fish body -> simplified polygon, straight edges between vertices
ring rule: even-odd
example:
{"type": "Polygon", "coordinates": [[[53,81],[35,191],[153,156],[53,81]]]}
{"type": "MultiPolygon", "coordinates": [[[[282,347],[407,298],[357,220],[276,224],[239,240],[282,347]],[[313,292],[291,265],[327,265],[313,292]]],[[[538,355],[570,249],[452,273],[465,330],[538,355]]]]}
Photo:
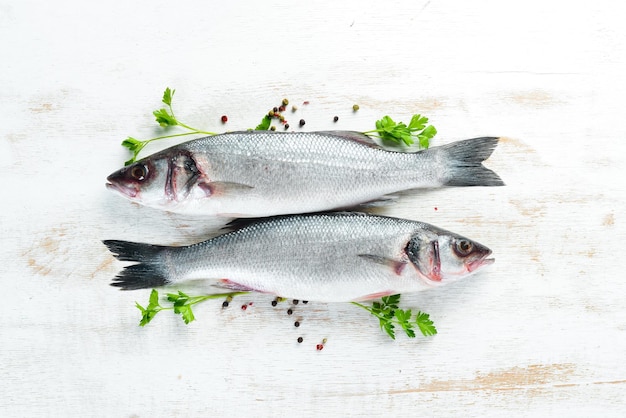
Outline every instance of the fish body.
{"type": "Polygon", "coordinates": [[[234,290],[263,292],[283,297],[324,302],[341,302],[373,299],[386,295],[419,291],[453,282],[474,273],[481,267],[492,263],[493,259],[486,258],[492,253],[487,247],[462,236],[425,223],[403,219],[350,212],[284,216],[256,220],[246,226],[194,245],[179,247],[171,247],[112,240],[103,242],[118,259],[137,262],[124,268],[116,277],[112,285],[127,290],[180,284],[188,281],[207,280],[217,286],[234,290]]]}
{"type": "Polygon", "coordinates": [[[108,177],[107,187],[135,202],[168,211],[192,215],[213,215],[233,217],[260,217],[323,211],[349,207],[373,201],[402,190],[448,186],[494,186],[503,185],[502,179],[481,164],[489,156],[497,144],[497,138],[485,137],[461,141],[413,153],[388,151],[377,145],[368,136],[355,132],[343,131],[321,132],[292,132],[246,131],[229,133],[192,140],[153,154],[115,172],[108,177]]]}

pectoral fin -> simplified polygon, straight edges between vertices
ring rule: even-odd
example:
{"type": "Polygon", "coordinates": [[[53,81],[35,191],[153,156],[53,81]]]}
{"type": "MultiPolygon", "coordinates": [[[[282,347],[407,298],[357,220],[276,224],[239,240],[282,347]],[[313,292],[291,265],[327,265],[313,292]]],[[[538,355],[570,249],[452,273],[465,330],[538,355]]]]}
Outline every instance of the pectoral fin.
{"type": "Polygon", "coordinates": [[[358,256],[362,258],[381,265],[386,266],[392,269],[397,275],[401,275],[402,272],[407,264],[407,261],[403,260],[398,260],[376,255],[368,254],[359,254],[358,256]]]}
{"type": "Polygon", "coordinates": [[[243,184],[234,182],[221,182],[217,181],[215,182],[205,181],[202,182],[198,183],[198,187],[200,187],[205,193],[207,197],[218,195],[230,194],[235,193],[240,193],[248,191],[255,187],[243,184]]]}
{"type": "Polygon", "coordinates": [[[372,208],[389,206],[395,204],[399,200],[399,196],[391,194],[389,195],[384,195],[377,199],[359,204],[358,207],[363,208],[372,208]]]}

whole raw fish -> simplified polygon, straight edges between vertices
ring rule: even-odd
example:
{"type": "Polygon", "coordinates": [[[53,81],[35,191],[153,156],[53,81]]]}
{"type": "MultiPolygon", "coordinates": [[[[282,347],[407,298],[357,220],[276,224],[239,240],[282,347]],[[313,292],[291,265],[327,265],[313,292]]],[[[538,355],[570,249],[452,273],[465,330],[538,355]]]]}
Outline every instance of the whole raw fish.
{"type": "Polygon", "coordinates": [[[179,284],[188,281],[207,280],[214,285],[234,290],[262,292],[295,299],[327,302],[365,300],[386,295],[418,291],[450,283],[464,277],[493,262],[489,257],[491,250],[475,241],[428,224],[409,220],[350,212],[285,216],[262,219],[204,242],[188,246],[172,247],[113,240],[103,242],[118,259],[139,263],[127,266],[116,276],[112,285],[127,290],[179,284]]]}
{"type": "Polygon", "coordinates": [[[115,172],[108,177],[107,187],[138,203],[168,211],[197,215],[214,215],[236,217],[257,217],[322,211],[350,207],[379,199],[395,192],[409,189],[448,186],[503,186],[502,179],[481,164],[490,155],[497,144],[497,138],[485,137],[461,141],[413,153],[388,151],[375,144],[372,139],[360,133],[344,131],[322,132],[295,132],[247,131],[223,134],[194,140],[180,144],[151,155],[115,172]]]}

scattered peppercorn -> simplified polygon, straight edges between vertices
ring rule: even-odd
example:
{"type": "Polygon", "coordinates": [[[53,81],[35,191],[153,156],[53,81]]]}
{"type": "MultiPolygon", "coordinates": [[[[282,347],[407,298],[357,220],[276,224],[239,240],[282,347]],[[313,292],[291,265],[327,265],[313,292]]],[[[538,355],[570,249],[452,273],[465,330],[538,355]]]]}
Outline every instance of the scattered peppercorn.
{"type": "Polygon", "coordinates": [[[292,315],[293,311],[292,309],[288,309],[287,312],[288,315],[292,315]]]}
{"type": "Polygon", "coordinates": [[[304,300],[303,299],[303,304],[308,304],[308,301],[304,300]]]}
{"type": "Polygon", "coordinates": [[[301,119],[299,122],[299,126],[301,127],[305,125],[305,123],[306,123],[304,119],[301,119]]]}
{"type": "Polygon", "coordinates": [[[294,306],[295,304],[296,306],[299,302],[299,300],[295,299],[293,301],[294,306]]]}
{"type": "Polygon", "coordinates": [[[325,347],[321,344],[317,344],[316,347],[317,350],[320,351],[325,347]]]}
{"type": "Polygon", "coordinates": [[[229,306],[229,302],[228,301],[224,301],[222,305],[223,308],[227,308],[229,306]]]}
{"type": "Polygon", "coordinates": [[[339,118],[338,116],[334,116],[333,121],[336,122],[340,119],[339,118]]]}
{"type": "Polygon", "coordinates": [[[290,126],[289,126],[288,122],[286,125],[285,123],[285,130],[288,130],[290,126]]]}
{"type": "Polygon", "coordinates": [[[271,110],[268,112],[268,116],[271,118],[274,117],[275,113],[273,110],[271,110]]]}
{"type": "Polygon", "coordinates": [[[300,322],[299,321],[295,321],[294,324],[295,327],[299,327],[300,326],[300,322]]]}
{"type": "Polygon", "coordinates": [[[299,342],[297,343],[302,343],[303,342],[303,338],[302,337],[298,337],[297,341],[299,342]]]}
{"type": "Polygon", "coordinates": [[[273,307],[277,306],[277,303],[279,303],[275,300],[274,299],[271,303],[271,304],[273,307]]]}
{"type": "Polygon", "coordinates": [[[308,101],[305,101],[304,100],[303,105],[307,105],[311,102],[308,101]]]}
{"type": "Polygon", "coordinates": [[[295,105],[293,105],[292,108],[292,112],[294,112],[298,110],[298,107],[295,105]]]}
{"type": "Polygon", "coordinates": [[[253,305],[253,302],[249,302],[248,305],[251,306],[253,305]]]}
{"type": "Polygon", "coordinates": [[[271,131],[275,131],[276,129],[276,128],[273,124],[270,128],[271,131]]]}
{"type": "Polygon", "coordinates": [[[353,107],[353,111],[358,111],[360,107],[359,106],[358,104],[354,104],[353,107]]]}
{"type": "Polygon", "coordinates": [[[289,104],[289,102],[287,98],[285,98],[282,100],[282,104],[285,106],[289,104]]]}
{"type": "Polygon", "coordinates": [[[285,121],[285,117],[282,115],[280,115],[279,118],[280,122],[284,122],[285,121]]]}
{"type": "Polygon", "coordinates": [[[221,116],[221,119],[222,123],[226,123],[228,121],[228,117],[226,115],[222,115],[224,116],[221,116]]]}
{"type": "Polygon", "coordinates": [[[324,338],[322,341],[323,344],[326,344],[327,340],[327,338],[324,338]]]}
{"type": "Polygon", "coordinates": [[[278,107],[275,107],[272,109],[274,113],[277,113],[278,111],[278,107]]]}
{"type": "Polygon", "coordinates": [[[284,105],[280,105],[282,106],[279,106],[278,110],[280,111],[278,112],[284,112],[286,108],[284,105]]]}
{"type": "Polygon", "coordinates": [[[247,308],[247,304],[246,306],[245,304],[241,306],[241,308],[242,310],[246,310],[247,308]]]}
{"type": "Polygon", "coordinates": [[[231,302],[233,300],[233,296],[230,295],[226,297],[226,301],[229,302],[231,302]]]}

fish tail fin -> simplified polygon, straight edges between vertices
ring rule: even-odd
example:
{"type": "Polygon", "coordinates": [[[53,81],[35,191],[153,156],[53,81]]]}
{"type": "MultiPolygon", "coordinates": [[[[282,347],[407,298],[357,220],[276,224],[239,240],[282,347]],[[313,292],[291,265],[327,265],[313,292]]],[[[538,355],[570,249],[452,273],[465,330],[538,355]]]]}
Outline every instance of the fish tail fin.
{"type": "Polygon", "coordinates": [[[131,261],[138,262],[138,264],[127,266],[117,274],[110,286],[118,287],[122,290],[133,290],[163,286],[170,283],[169,272],[163,260],[163,251],[170,247],[116,240],[105,240],[103,242],[113,254],[118,259],[122,261],[131,261]]]}
{"type": "Polygon", "coordinates": [[[502,186],[505,184],[496,173],[482,165],[482,162],[488,158],[493,152],[498,143],[498,137],[481,137],[456,142],[442,146],[437,148],[446,167],[446,171],[443,177],[443,185],[448,186],[502,186]]]}

